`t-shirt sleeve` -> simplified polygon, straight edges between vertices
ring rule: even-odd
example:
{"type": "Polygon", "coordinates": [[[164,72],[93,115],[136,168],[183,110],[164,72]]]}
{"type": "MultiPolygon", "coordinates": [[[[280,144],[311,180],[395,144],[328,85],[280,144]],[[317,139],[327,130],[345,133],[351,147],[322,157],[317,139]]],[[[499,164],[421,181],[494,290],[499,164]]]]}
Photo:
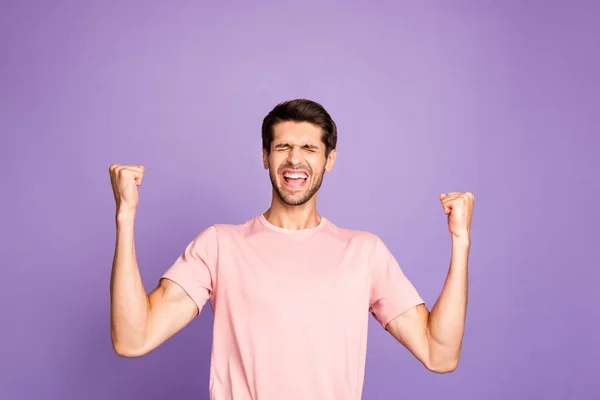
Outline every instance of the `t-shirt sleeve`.
{"type": "Polygon", "coordinates": [[[402,270],[397,261],[381,239],[377,238],[374,250],[370,260],[371,266],[370,299],[370,311],[373,316],[384,328],[391,320],[417,305],[425,303],[414,286],[402,270]]]}
{"type": "Polygon", "coordinates": [[[185,248],[175,261],[165,272],[160,278],[168,279],[176,283],[183,288],[183,289],[196,304],[200,312],[202,308],[213,292],[214,279],[217,261],[217,234],[216,227],[212,226],[197,235],[185,248]]]}

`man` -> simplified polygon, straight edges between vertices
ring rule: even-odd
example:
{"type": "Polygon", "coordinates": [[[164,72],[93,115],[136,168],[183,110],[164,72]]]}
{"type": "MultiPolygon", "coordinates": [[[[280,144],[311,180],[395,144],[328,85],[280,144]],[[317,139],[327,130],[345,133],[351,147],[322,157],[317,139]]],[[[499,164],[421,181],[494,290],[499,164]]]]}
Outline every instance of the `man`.
{"type": "Polygon", "coordinates": [[[316,200],[325,172],[333,169],[336,158],[337,131],[335,123],[321,104],[301,99],[278,104],[264,119],[262,129],[264,167],[269,173],[273,188],[272,203],[267,211],[240,225],[213,225],[199,233],[164,274],[157,287],[148,296],[141,280],[134,249],[134,220],[138,198],[137,186],[142,182],[145,167],[130,165],[111,165],[110,174],[116,202],[117,240],[111,282],[111,333],[115,353],[125,357],[139,357],[151,351],[184,327],[197,315],[208,300],[214,312],[214,329],[210,379],[210,399],[323,400],[359,399],[362,393],[369,313],[427,368],[438,373],[451,372],[457,367],[463,336],[467,303],[467,264],[470,245],[470,227],[474,201],[473,194],[454,192],[440,195],[441,205],[447,215],[452,242],[452,256],[448,277],[438,300],[430,312],[384,243],[374,234],[340,228],[317,212],[316,200]]]}

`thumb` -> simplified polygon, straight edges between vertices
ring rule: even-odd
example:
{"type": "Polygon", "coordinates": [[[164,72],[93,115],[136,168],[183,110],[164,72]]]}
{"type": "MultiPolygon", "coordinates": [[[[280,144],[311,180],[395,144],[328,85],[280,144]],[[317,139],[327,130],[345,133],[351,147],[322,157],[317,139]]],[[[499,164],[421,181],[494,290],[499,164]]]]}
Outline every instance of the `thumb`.
{"type": "Polygon", "coordinates": [[[143,174],[141,173],[137,173],[137,171],[134,175],[134,180],[138,186],[141,185],[143,178],[143,174]]]}

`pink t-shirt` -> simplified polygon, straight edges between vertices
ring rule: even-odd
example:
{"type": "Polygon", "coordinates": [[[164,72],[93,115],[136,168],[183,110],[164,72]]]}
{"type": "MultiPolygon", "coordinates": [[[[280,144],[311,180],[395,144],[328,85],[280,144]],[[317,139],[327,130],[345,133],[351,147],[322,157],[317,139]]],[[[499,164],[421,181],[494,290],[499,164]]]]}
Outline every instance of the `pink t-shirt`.
{"type": "Polygon", "coordinates": [[[214,312],[214,328],[210,375],[210,400],[354,400],[362,398],[369,311],[383,327],[391,320],[405,311],[424,302],[383,242],[375,234],[340,228],[323,217],[318,227],[302,230],[286,230],[273,225],[260,215],[241,225],[213,225],[197,235],[163,276],[179,284],[201,309],[208,299],[214,312]]]}

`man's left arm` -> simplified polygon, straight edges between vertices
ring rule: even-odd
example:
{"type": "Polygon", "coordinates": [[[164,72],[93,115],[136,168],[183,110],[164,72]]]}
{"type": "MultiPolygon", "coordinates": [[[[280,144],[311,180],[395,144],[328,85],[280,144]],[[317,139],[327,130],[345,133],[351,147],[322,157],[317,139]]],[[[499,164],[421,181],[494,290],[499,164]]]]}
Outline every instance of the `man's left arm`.
{"type": "Polygon", "coordinates": [[[452,241],[452,252],[450,265],[446,280],[441,293],[430,313],[423,303],[412,308],[395,318],[386,325],[386,329],[420,361],[430,370],[439,373],[452,372],[457,368],[461,351],[465,327],[468,291],[468,259],[470,248],[470,230],[474,204],[474,197],[472,193],[453,192],[439,196],[445,212],[448,216],[448,224],[452,241]]]}

